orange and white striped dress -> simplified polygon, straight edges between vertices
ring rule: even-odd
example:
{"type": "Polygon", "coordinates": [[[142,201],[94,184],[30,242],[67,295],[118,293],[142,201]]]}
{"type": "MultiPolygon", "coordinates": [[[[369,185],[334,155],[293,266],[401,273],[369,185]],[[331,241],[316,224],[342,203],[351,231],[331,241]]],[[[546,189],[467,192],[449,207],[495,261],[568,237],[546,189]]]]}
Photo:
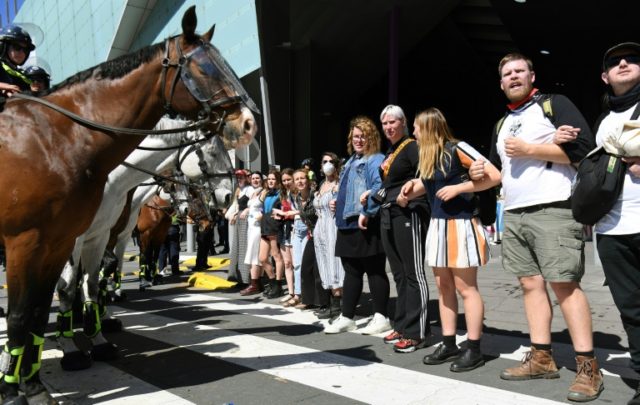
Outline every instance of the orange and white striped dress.
{"type": "Polygon", "coordinates": [[[483,156],[466,142],[460,142],[455,146],[448,144],[449,150],[452,154],[452,159],[445,166],[447,174],[437,169],[433,179],[423,180],[431,206],[432,214],[425,243],[425,266],[459,268],[476,267],[485,265],[490,260],[490,250],[487,234],[478,217],[474,216],[475,200],[472,194],[460,195],[450,201],[444,202],[435,197],[435,193],[441,188],[447,185],[459,184],[467,179],[466,173],[472,162],[483,156]]]}

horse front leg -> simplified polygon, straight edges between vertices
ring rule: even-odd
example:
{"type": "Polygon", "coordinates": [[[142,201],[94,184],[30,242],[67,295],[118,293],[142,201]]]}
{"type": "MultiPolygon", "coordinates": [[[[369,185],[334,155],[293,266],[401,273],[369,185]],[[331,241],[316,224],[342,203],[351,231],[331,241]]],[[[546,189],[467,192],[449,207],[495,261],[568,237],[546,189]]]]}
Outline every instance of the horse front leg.
{"type": "Polygon", "coordinates": [[[73,319],[73,304],[76,296],[78,281],[78,276],[80,272],[80,252],[85,238],[79,236],[76,240],[70,260],[65,265],[56,287],[60,303],[57,318],[56,338],[59,349],[63,352],[63,356],[60,361],[61,366],[64,370],[69,371],[81,370],[89,368],[92,363],[90,355],[76,345],[74,340],[73,319]]]}
{"type": "Polygon", "coordinates": [[[64,257],[52,257],[46,259],[41,271],[37,275],[38,283],[33,290],[35,302],[32,325],[30,329],[21,370],[21,378],[24,393],[30,405],[40,404],[49,405],[58,403],[50,394],[40,379],[40,373],[45,330],[48,323],[53,293],[62,268],[65,263],[64,257]]]}
{"type": "MultiPolygon", "coordinates": [[[[37,311],[38,302],[42,300],[41,295],[43,280],[39,277],[45,261],[44,256],[45,250],[41,242],[40,230],[33,229],[12,237],[6,237],[5,242],[7,261],[8,307],[7,320],[7,329],[8,339],[0,356],[0,397],[4,404],[24,403],[24,398],[19,395],[19,387],[21,380],[21,372],[25,358],[25,347],[33,343],[30,332],[34,323],[34,315],[37,311]]],[[[35,341],[39,345],[43,334],[35,341]]],[[[51,295],[47,299],[51,302],[51,295]]],[[[29,358],[25,363],[30,363],[29,358]]]]}

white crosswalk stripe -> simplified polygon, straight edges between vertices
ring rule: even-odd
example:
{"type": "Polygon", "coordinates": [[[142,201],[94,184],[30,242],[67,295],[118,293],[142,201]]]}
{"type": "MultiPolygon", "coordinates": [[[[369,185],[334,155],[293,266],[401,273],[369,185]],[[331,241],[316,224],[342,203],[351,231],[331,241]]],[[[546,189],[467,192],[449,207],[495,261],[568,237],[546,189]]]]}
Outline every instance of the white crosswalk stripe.
{"type": "MultiPolygon", "coordinates": [[[[318,391],[360,402],[374,404],[392,403],[407,404],[552,404],[560,402],[467,381],[460,376],[452,374],[451,378],[429,374],[427,368],[422,371],[371,361],[271,338],[244,333],[236,327],[227,329],[212,321],[218,321],[220,312],[258,318],[265,322],[295,325],[321,325],[311,312],[299,311],[262,301],[232,298],[229,294],[204,293],[184,293],[131,301],[131,308],[137,304],[158,305],[160,309],[138,311],[116,306],[111,307],[111,312],[124,322],[126,332],[167,344],[167,351],[182,349],[272,376],[278,381],[297,383],[318,391]],[[205,312],[197,319],[174,317],[167,313],[178,309],[192,314],[195,305],[196,311],[218,311],[212,317],[205,312]]],[[[60,353],[48,339],[43,356],[43,379],[57,398],[65,403],[84,404],[121,404],[142,401],[152,404],[189,404],[201,402],[155,385],[142,375],[135,375],[109,364],[96,362],[90,370],[70,373],[61,371],[57,361],[45,361],[60,358],[60,353]]],[[[484,336],[483,343],[491,354],[508,359],[520,360],[524,345],[511,353],[500,353],[500,347],[514,347],[514,337],[496,335],[484,336]]],[[[628,354],[608,350],[597,354],[615,362],[608,362],[609,374],[630,374],[626,365],[628,354]]],[[[570,361],[573,353],[569,345],[554,345],[559,362],[570,361]]],[[[135,353],[140,357],[152,357],[160,352],[157,348],[135,353]]],[[[0,318],[1,341],[6,340],[6,321],[0,318]]],[[[354,337],[354,347],[361,344],[356,331],[349,334],[354,337]]],[[[359,319],[358,326],[363,327],[368,319],[359,319]]],[[[245,325],[253,325],[248,317],[245,325]]],[[[422,354],[414,358],[420,362],[422,354]]],[[[458,336],[458,340],[464,340],[464,336],[458,336]]]]}

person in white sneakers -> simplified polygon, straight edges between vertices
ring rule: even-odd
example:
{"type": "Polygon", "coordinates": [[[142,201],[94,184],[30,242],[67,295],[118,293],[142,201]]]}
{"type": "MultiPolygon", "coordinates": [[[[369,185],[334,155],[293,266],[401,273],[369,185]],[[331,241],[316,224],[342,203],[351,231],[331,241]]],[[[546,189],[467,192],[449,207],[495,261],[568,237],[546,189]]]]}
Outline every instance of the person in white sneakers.
{"type": "Polygon", "coordinates": [[[379,168],[384,157],[380,152],[381,136],[374,122],[366,117],[356,117],[351,121],[348,139],[348,150],[351,156],[345,165],[340,178],[338,195],[331,205],[335,212],[335,219],[338,230],[335,253],[341,260],[345,273],[341,312],[340,316],[324,328],[326,334],[333,334],[356,330],[356,325],[354,320],[355,310],[363,290],[363,277],[366,272],[373,301],[374,316],[367,326],[359,332],[366,334],[378,334],[392,329],[387,314],[390,289],[388,277],[385,270],[386,258],[380,238],[379,205],[372,200],[382,183],[379,172],[379,168]]]}

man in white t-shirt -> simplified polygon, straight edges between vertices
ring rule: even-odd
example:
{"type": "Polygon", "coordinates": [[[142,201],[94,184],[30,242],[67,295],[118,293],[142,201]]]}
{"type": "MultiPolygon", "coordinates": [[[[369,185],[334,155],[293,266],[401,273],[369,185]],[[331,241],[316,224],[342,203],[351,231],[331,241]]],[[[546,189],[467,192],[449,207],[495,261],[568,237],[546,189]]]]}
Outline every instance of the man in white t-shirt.
{"type": "MultiPolygon", "coordinates": [[[[547,282],[555,294],[567,324],[576,354],[577,370],[576,379],[569,389],[568,399],[582,402],[596,399],[603,389],[602,376],[594,356],[591,312],[586,296],[579,285],[584,271],[584,243],[582,239],[582,226],[573,219],[570,207],[571,183],[576,171],[572,164],[578,162],[594,147],[593,136],[586,121],[569,99],[561,95],[544,95],[533,86],[535,76],[531,60],[520,54],[508,54],[499,63],[500,87],[510,102],[506,116],[498,122],[494,131],[490,159],[495,166],[501,169],[504,198],[504,220],[505,228],[502,244],[503,268],[518,277],[523,292],[524,306],[530,333],[531,349],[520,365],[502,370],[501,378],[507,380],[551,379],[560,377],[552,355],[551,336],[552,307],[547,282]],[[561,136],[568,142],[554,143],[554,136],[561,136]]],[[[483,173],[480,165],[476,163],[470,170],[471,178],[477,179],[476,171],[483,173]]]]}
{"type": "MultiPolygon", "coordinates": [[[[630,367],[640,374],[640,157],[626,158],[627,169],[622,192],[612,210],[595,225],[598,251],[613,299],[621,315],[622,322],[627,333],[631,358],[630,367]]],[[[604,135],[616,126],[638,115],[636,109],[640,108],[640,44],[627,42],[619,44],[609,49],[604,55],[602,79],[608,86],[607,103],[607,110],[600,119],[596,139],[598,146],[602,144],[604,135]]],[[[640,405],[640,386],[628,405],[640,405]]]]}

